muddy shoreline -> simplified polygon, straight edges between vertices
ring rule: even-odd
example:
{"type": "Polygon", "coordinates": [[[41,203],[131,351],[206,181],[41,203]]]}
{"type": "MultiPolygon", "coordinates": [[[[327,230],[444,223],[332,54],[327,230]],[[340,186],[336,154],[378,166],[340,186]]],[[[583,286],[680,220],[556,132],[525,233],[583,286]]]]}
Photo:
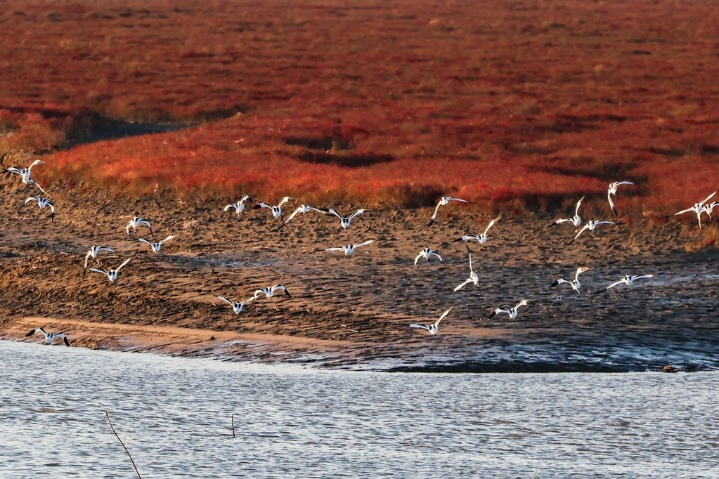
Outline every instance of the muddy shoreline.
{"type": "Polygon", "coordinates": [[[469,274],[465,244],[452,241],[465,233],[480,232],[492,216],[463,206],[443,209],[434,225],[426,227],[432,209],[367,211],[344,232],[336,218],[313,213],[298,215],[281,231],[265,209],[246,211],[240,216],[221,210],[231,200],[193,204],[162,204],[156,199],[124,200],[93,193],[75,193],[56,199],[57,215],[54,223],[35,208],[19,207],[29,191],[5,182],[0,213],[0,312],[0,338],[41,342],[41,337],[25,338],[24,333],[36,326],[66,330],[74,346],[234,360],[298,363],[321,367],[365,370],[474,372],[625,371],[659,370],[668,363],[689,371],[719,368],[719,255],[715,247],[702,247],[704,236],[716,223],[699,232],[690,222],[634,220],[586,235],[570,245],[573,227],[546,228],[550,218],[506,214],[491,231],[486,246],[472,245],[474,266],[481,283],[452,292],[469,274]],[[84,255],[91,244],[105,244],[116,251],[102,256],[101,268],[114,267],[135,253],[133,260],[123,270],[116,285],[98,273],[83,274],[84,255]],[[135,210],[152,221],[155,241],[171,234],[177,236],[156,255],[136,237],[150,235],[142,229],[129,238],[124,227],[135,210]],[[280,283],[285,284],[292,295],[255,300],[237,316],[217,296],[243,301],[259,288],[280,283]],[[566,287],[549,288],[554,279],[571,277],[580,264],[591,268],[582,277],[582,295],[566,287]],[[655,274],[654,278],[630,288],[623,287],[596,293],[625,274],[655,274]],[[486,319],[494,307],[515,305],[521,298],[530,301],[514,321],[500,315],[486,319]],[[431,324],[449,306],[454,306],[435,337],[407,326],[411,323],[431,324]],[[349,256],[323,249],[370,239],[375,242],[349,256]],[[439,250],[444,261],[413,261],[424,246],[439,250]]]}

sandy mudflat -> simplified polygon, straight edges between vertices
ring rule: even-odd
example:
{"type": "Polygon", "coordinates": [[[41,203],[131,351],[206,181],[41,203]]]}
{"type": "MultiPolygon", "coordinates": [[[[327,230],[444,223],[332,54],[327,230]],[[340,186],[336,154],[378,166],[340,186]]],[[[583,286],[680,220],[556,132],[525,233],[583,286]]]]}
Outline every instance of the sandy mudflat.
{"type": "Polygon", "coordinates": [[[547,230],[549,219],[506,214],[491,231],[487,245],[472,244],[474,265],[482,283],[452,292],[469,274],[465,244],[451,241],[464,234],[481,232],[491,217],[466,207],[446,206],[433,226],[426,227],[432,209],[370,211],[354,219],[348,232],[341,229],[337,218],[313,213],[298,216],[279,232],[267,209],[246,211],[240,217],[221,211],[225,203],[159,205],[155,200],[120,201],[75,193],[56,202],[57,216],[54,224],[34,206],[19,208],[28,191],[5,186],[0,218],[0,337],[41,342],[41,337],[24,338],[24,333],[36,326],[66,331],[74,346],[260,361],[287,361],[345,368],[397,370],[514,371],[616,371],[658,369],[669,363],[692,370],[719,367],[719,254],[715,248],[701,248],[701,235],[692,223],[648,224],[646,220],[598,229],[568,245],[575,228],[562,225],[547,230]],[[114,267],[139,250],[114,286],[98,273],[83,273],[84,254],[92,243],[113,247],[116,253],[102,255],[102,267],[114,267]],[[150,235],[144,228],[128,239],[124,228],[134,210],[152,220],[155,240],[176,235],[157,256],[135,238],[150,235]],[[281,282],[293,295],[255,300],[238,316],[216,298],[217,294],[236,300],[249,298],[255,289],[281,282]],[[558,277],[571,278],[578,265],[592,268],[581,277],[583,293],[578,295],[568,287],[548,287],[558,277]],[[431,323],[449,306],[454,306],[436,338],[407,326],[412,322],[431,323]],[[617,287],[605,293],[594,293],[629,273],[656,276],[631,288],[617,287]],[[512,306],[522,298],[530,301],[514,322],[501,315],[485,319],[496,306],[512,306]],[[369,239],[376,241],[348,257],[322,249],[369,239]],[[423,246],[438,249],[444,261],[412,263],[423,246]]]}

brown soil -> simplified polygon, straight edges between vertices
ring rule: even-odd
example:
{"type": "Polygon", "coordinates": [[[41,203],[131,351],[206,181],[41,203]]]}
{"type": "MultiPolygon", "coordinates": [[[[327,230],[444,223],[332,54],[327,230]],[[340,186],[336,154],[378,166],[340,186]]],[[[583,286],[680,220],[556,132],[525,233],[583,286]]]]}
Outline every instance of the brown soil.
{"type": "Polygon", "coordinates": [[[59,197],[55,222],[33,205],[21,206],[25,197],[36,193],[6,181],[0,215],[0,338],[41,342],[40,337],[24,338],[24,333],[37,326],[66,331],[73,346],[251,360],[311,363],[328,367],[395,370],[512,371],[632,370],[659,369],[666,364],[703,369],[719,366],[718,256],[716,248],[698,248],[701,236],[694,224],[680,222],[624,224],[599,229],[568,245],[575,231],[570,225],[547,228],[550,219],[506,214],[491,231],[487,246],[471,245],[475,268],[482,282],[453,293],[453,288],[469,276],[465,244],[451,241],[463,234],[481,232],[490,218],[465,207],[452,204],[441,209],[436,224],[426,227],[431,209],[370,211],[354,219],[348,232],[341,230],[338,219],[312,212],[297,216],[280,232],[266,209],[245,211],[241,216],[221,211],[227,201],[163,205],[155,197],[131,201],[78,192],[59,197]],[[114,267],[138,252],[113,285],[102,275],[90,272],[83,276],[84,254],[93,243],[114,247],[115,254],[102,254],[102,268],[114,267]],[[157,256],[135,238],[150,235],[143,227],[129,239],[124,228],[135,210],[152,221],[156,241],[170,234],[176,235],[157,256]],[[278,283],[285,284],[293,297],[259,298],[238,315],[215,297],[221,295],[236,300],[247,299],[256,289],[278,283]],[[575,294],[568,286],[548,287],[558,277],[570,278],[580,264],[592,268],[582,276],[582,295],[575,294]],[[594,293],[627,273],[656,275],[632,288],[618,287],[604,293],[594,293]],[[435,337],[407,326],[412,322],[431,323],[452,304],[454,308],[435,337]],[[513,305],[521,299],[530,300],[515,321],[500,315],[486,319],[494,307],[513,305]],[[369,239],[376,241],[347,257],[323,249],[369,239]],[[414,258],[425,245],[439,250],[445,262],[420,260],[414,268],[414,258]]]}

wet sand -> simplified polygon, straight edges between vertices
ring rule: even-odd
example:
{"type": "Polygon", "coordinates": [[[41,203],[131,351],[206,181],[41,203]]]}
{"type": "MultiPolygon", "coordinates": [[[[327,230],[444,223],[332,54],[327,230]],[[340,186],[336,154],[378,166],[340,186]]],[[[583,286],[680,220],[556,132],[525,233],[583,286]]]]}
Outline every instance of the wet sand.
{"type": "Polygon", "coordinates": [[[1,299],[0,338],[42,342],[40,337],[24,338],[25,332],[37,326],[66,331],[73,346],[270,362],[281,361],[349,369],[464,371],[607,371],[658,370],[667,363],[689,370],[719,367],[719,255],[715,247],[702,247],[702,235],[691,222],[655,222],[645,219],[587,232],[571,245],[574,227],[565,225],[549,228],[550,218],[506,213],[491,231],[487,245],[470,244],[480,284],[452,292],[470,274],[465,244],[451,241],[465,233],[481,233],[492,216],[456,205],[441,208],[436,224],[426,227],[433,209],[366,211],[344,232],[336,218],[313,213],[298,215],[281,231],[266,209],[248,210],[239,216],[221,210],[227,202],[160,204],[156,198],[126,200],[75,192],[56,199],[57,215],[54,223],[34,205],[21,206],[29,191],[5,182],[0,213],[0,291],[1,299]],[[113,247],[116,253],[100,255],[102,268],[115,267],[136,252],[134,259],[121,271],[117,284],[110,284],[105,276],[90,272],[83,276],[84,255],[92,243],[113,247]],[[143,226],[128,239],[124,229],[134,210],[152,221],[155,242],[173,233],[176,237],[156,255],[136,238],[150,236],[143,226]],[[283,283],[292,295],[257,299],[237,316],[217,295],[244,301],[258,288],[283,283]],[[578,265],[591,267],[582,278],[582,294],[575,294],[568,285],[548,286],[559,277],[571,279],[578,265]],[[450,306],[454,306],[435,337],[407,326],[412,322],[432,323],[450,306]],[[595,293],[625,274],[655,274],[650,280],[595,293]],[[530,301],[514,321],[502,314],[486,319],[496,306],[514,306],[521,298],[530,301]],[[348,256],[323,249],[371,239],[375,242],[348,256]],[[424,246],[439,250],[444,262],[421,259],[414,268],[414,259],[424,246]]]}

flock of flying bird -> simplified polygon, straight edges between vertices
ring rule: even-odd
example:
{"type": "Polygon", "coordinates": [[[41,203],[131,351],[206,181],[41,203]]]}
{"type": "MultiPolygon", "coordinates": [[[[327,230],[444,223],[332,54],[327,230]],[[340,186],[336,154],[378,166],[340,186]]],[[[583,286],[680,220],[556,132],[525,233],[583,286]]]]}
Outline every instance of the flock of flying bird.
{"type": "MultiPolygon", "coordinates": [[[[321,214],[335,216],[339,219],[341,228],[347,231],[353,219],[364,213],[366,209],[360,209],[345,217],[333,208],[317,208],[304,204],[296,208],[285,220],[282,216],[282,206],[293,198],[284,196],[275,206],[264,202],[255,203],[254,209],[268,208],[273,218],[283,221],[277,229],[281,229],[299,214],[305,214],[313,211],[321,214]]],[[[136,253],[116,267],[107,270],[89,267],[91,261],[99,261],[99,254],[103,252],[114,253],[112,248],[101,245],[93,245],[85,255],[83,273],[89,271],[105,275],[111,284],[117,282],[120,270],[130,263],[136,253]]],[[[577,201],[573,217],[556,219],[549,226],[571,223],[577,231],[570,244],[576,240],[586,231],[594,231],[597,226],[616,223],[608,220],[589,220],[584,224],[579,212],[584,196],[577,201]]],[[[292,298],[285,285],[278,284],[255,290],[252,296],[243,301],[235,301],[222,296],[216,297],[231,307],[235,314],[239,315],[247,304],[261,297],[270,298],[278,291],[292,298]]],[[[702,227],[702,215],[706,214],[709,218],[719,202],[708,203],[717,193],[716,191],[702,201],[671,216],[693,212],[697,215],[698,225],[702,227]]],[[[35,186],[46,196],[45,190],[31,177],[32,168],[43,162],[37,158],[27,168],[9,167],[5,169],[5,174],[18,174],[23,184],[35,186]]],[[[501,219],[501,215],[490,221],[481,234],[465,234],[453,241],[457,242],[476,242],[483,246],[488,240],[488,232],[501,219]]],[[[135,213],[124,229],[129,238],[140,227],[147,227],[151,235],[155,236],[150,221],[135,213]]],[[[517,319],[521,306],[528,306],[529,300],[523,299],[513,307],[496,307],[487,319],[504,313],[511,319],[517,319]]],[[[572,280],[560,278],[551,283],[552,287],[567,283],[579,295],[581,286],[579,276],[590,268],[583,266],[577,269],[572,280]]],[[[431,324],[411,323],[409,327],[427,330],[432,336],[438,334],[440,322],[452,311],[453,306],[443,312],[437,321],[431,324]]],[[[653,274],[637,275],[628,274],[621,279],[610,284],[599,293],[620,285],[633,286],[637,280],[652,278],[653,274]]],[[[467,245],[469,269],[469,277],[453,289],[457,292],[470,283],[479,286],[479,277],[472,266],[472,252],[467,245]]],[[[325,252],[341,251],[346,256],[351,255],[356,249],[371,244],[375,240],[367,240],[338,247],[328,247],[325,252]]],[[[40,327],[28,332],[27,337],[39,332],[44,335],[46,344],[50,344],[56,339],[62,339],[66,346],[71,345],[64,333],[50,333],[40,327]]],[[[35,201],[40,209],[49,208],[51,221],[55,221],[55,206],[44,196],[31,196],[25,200],[24,204],[35,201]]],[[[629,181],[619,181],[609,184],[607,197],[611,212],[619,216],[613,200],[619,186],[635,184],[629,181]]],[[[468,203],[463,199],[444,195],[437,204],[427,226],[431,226],[436,220],[440,207],[453,202],[468,203]]],[[[236,202],[225,206],[223,211],[233,210],[239,216],[246,208],[246,203],[254,201],[249,195],[245,195],[236,202]]],[[[155,254],[160,253],[163,244],[173,239],[175,235],[170,235],[158,242],[139,237],[138,241],[148,244],[155,254]]],[[[424,247],[414,259],[415,268],[420,258],[429,261],[434,255],[441,263],[442,259],[436,250],[424,247]]]]}

